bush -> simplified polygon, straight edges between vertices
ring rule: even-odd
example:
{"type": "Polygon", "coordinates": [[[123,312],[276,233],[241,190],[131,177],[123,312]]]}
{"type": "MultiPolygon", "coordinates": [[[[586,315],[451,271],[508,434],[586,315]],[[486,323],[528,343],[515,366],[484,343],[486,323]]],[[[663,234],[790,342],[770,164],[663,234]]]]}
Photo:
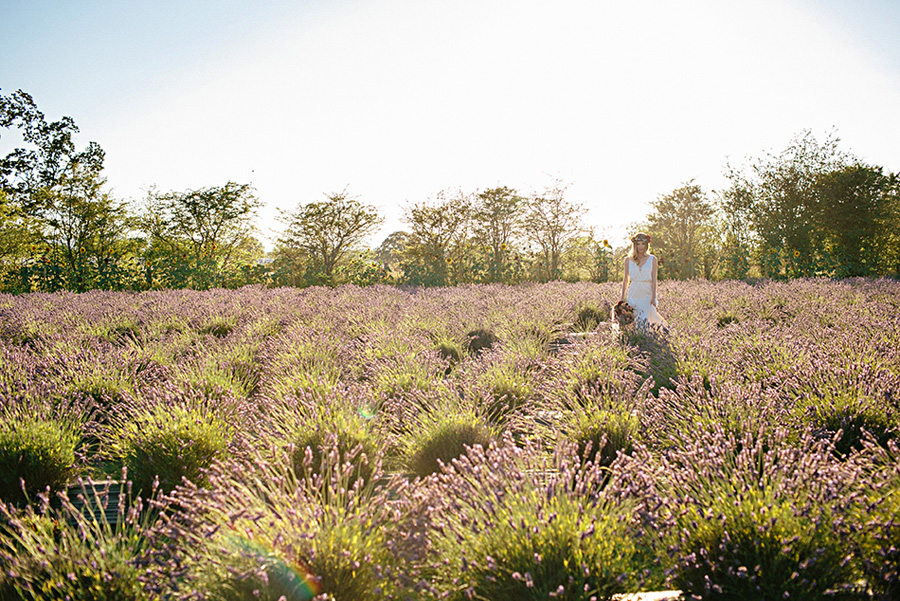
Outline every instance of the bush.
{"type": "Polygon", "coordinates": [[[37,494],[49,487],[53,491],[63,490],[76,472],[76,449],[81,439],[80,424],[71,421],[45,418],[26,414],[27,408],[19,407],[2,412],[0,423],[0,501],[17,504],[36,499],[37,494]]]}
{"type": "Polygon", "coordinates": [[[715,520],[704,520],[686,539],[681,558],[673,584],[685,593],[708,599],[762,598],[819,599],[834,599],[833,590],[852,582],[853,572],[847,566],[847,544],[836,537],[831,528],[833,517],[825,507],[818,516],[803,515],[787,501],[775,502],[761,491],[752,491],[733,503],[716,505],[710,509],[722,516],[715,520]]]}
{"type": "Polygon", "coordinates": [[[683,448],[692,446],[698,437],[716,428],[721,429],[725,435],[738,441],[738,446],[748,437],[755,441],[760,436],[770,436],[788,421],[787,412],[777,390],[766,389],[759,383],[740,385],[730,382],[710,382],[700,377],[679,380],[674,390],[663,389],[659,391],[658,397],[649,397],[646,409],[642,413],[647,423],[646,436],[653,445],[662,448],[683,448]]]}
{"type": "Polygon", "coordinates": [[[488,405],[482,409],[484,414],[493,424],[504,424],[513,415],[519,412],[533,395],[531,380],[527,372],[517,370],[515,365],[509,366],[498,366],[491,369],[484,375],[484,383],[489,387],[491,395],[488,405]]]}
{"type": "Polygon", "coordinates": [[[300,396],[291,396],[269,404],[266,408],[267,416],[262,435],[281,448],[288,447],[291,466],[295,474],[302,479],[321,478],[325,468],[334,458],[327,457],[330,451],[353,459],[351,486],[357,480],[368,482],[372,477],[376,465],[382,457],[381,438],[374,433],[373,425],[381,416],[379,406],[370,391],[365,392],[360,388],[341,387],[330,390],[318,392],[308,391],[300,396]]]}
{"type": "Polygon", "coordinates": [[[876,469],[866,475],[867,501],[855,522],[861,527],[857,549],[867,583],[875,594],[875,598],[886,601],[900,599],[900,460],[900,450],[893,441],[886,449],[875,449],[872,454],[876,459],[876,469]]]}
{"type": "Polygon", "coordinates": [[[491,349],[493,345],[497,342],[497,337],[489,330],[480,328],[470,331],[466,334],[467,338],[466,350],[471,355],[476,355],[483,351],[491,349]]]}
{"type": "Polygon", "coordinates": [[[668,481],[677,521],[671,546],[675,559],[670,584],[687,595],[708,599],[832,599],[837,591],[852,595],[856,572],[850,558],[851,539],[842,525],[853,509],[855,472],[848,470],[832,456],[827,446],[807,440],[793,448],[782,430],[770,440],[746,438],[740,441],[727,437],[719,430],[700,436],[693,447],[670,453],[668,481]]]}
{"type": "Polygon", "coordinates": [[[611,309],[608,303],[603,303],[602,305],[590,304],[585,304],[577,310],[574,326],[576,330],[582,332],[594,330],[598,328],[600,324],[610,320],[611,309]]]}
{"type": "Polygon", "coordinates": [[[136,493],[146,495],[152,490],[154,481],[158,479],[158,488],[164,492],[171,491],[185,479],[200,487],[206,483],[205,471],[217,459],[223,458],[234,436],[235,426],[208,408],[183,404],[165,405],[158,402],[134,409],[137,413],[131,417],[126,413],[118,415],[106,432],[111,446],[107,452],[111,459],[125,466],[136,493]]]}
{"type": "Polygon", "coordinates": [[[447,465],[467,452],[476,445],[487,447],[494,438],[491,428],[475,415],[468,414],[441,413],[418,419],[421,427],[411,434],[415,437],[409,445],[407,465],[409,471],[418,476],[425,477],[440,470],[440,463],[447,465]]]}
{"type": "Polygon", "coordinates": [[[5,528],[0,531],[0,562],[5,566],[0,572],[0,599],[40,601],[48,599],[66,599],[74,601],[139,601],[159,598],[140,581],[143,571],[139,566],[139,559],[146,542],[142,535],[148,525],[139,499],[129,509],[126,495],[120,496],[115,525],[109,524],[104,509],[109,499],[109,484],[82,483],[83,506],[77,507],[63,494],[60,508],[55,509],[45,504],[39,514],[30,507],[24,510],[12,510],[0,505],[0,512],[5,528]]]}
{"type": "Polygon", "coordinates": [[[880,407],[866,399],[842,397],[800,404],[800,408],[803,413],[803,419],[814,436],[832,441],[838,432],[842,433],[834,443],[834,451],[841,457],[863,448],[866,437],[871,435],[879,446],[886,447],[889,441],[897,441],[900,434],[900,424],[894,411],[887,407],[880,407]]]}
{"type": "Polygon", "coordinates": [[[506,446],[471,453],[439,477],[440,487],[436,494],[445,497],[436,520],[442,525],[433,535],[437,558],[435,568],[438,594],[450,599],[488,599],[495,601],[545,600],[549,598],[580,599],[605,599],[639,586],[638,577],[643,567],[636,563],[635,533],[631,529],[634,506],[626,501],[609,499],[596,492],[604,475],[595,467],[585,470],[577,468],[577,459],[569,448],[560,452],[548,467],[546,458],[532,451],[506,446]]]}
{"type": "Polygon", "coordinates": [[[440,355],[444,360],[448,361],[451,367],[462,360],[464,352],[459,343],[454,340],[448,339],[438,339],[435,344],[440,355]]]}
{"type": "Polygon", "coordinates": [[[241,601],[248,599],[310,599],[320,593],[328,599],[352,599],[361,601],[404,598],[397,594],[406,576],[414,578],[422,537],[416,535],[414,522],[422,518],[398,507],[397,500],[409,497],[404,480],[385,486],[375,484],[384,477],[378,465],[373,470],[373,481],[351,485],[357,450],[345,455],[332,445],[323,452],[322,478],[301,478],[293,472],[290,457],[261,448],[245,459],[231,459],[211,468],[217,487],[211,490],[191,489],[173,499],[168,511],[172,519],[152,533],[154,575],[189,598],[198,592],[202,598],[241,601]]]}
{"type": "Polygon", "coordinates": [[[576,445],[578,455],[582,461],[590,461],[601,467],[609,467],[620,453],[631,454],[640,433],[640,417],[635,413],[620,411],[580,409],[565,418],[568,423],[562,427],[567,430],[566,438],[576,445]]]}
{"type": "Polygon", "coordinates": [[[352,486],[358,479],[368,483],[373,475],[376,461],[380,454],[379,445],[362,420],[346,419],[334,419],[333,421],[325,420],[312,424],[310,428],[298,432],[291,442],[295,446],[291,457],[292,465],[295,472],[300,478],[310,478],[322,474],[324,468],[328,463],[327,453],[333,448],[342,456],[353,457],[353,470],[348,484],[352,486]]]}

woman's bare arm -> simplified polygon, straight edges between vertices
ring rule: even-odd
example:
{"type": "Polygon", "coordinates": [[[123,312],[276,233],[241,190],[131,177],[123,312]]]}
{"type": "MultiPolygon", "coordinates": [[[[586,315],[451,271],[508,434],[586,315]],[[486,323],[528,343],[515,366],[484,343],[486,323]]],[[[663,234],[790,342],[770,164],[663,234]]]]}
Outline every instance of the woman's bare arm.
{"type": "Polygon", "coordinates": [[[657,259],[654,255],[652,258],[651,275],[651,303],[654,307],[658,307],[657,302],[657,274],[658,272],[657,259]]]}
{"type": "Polygon", "coordinates": [[[625,302],[626,298],[626,294],[629,281],[629,267],[628,263],[629,259],[626,257],[623,263],[623,280],[621,293],[620,300],[625,302]]]}

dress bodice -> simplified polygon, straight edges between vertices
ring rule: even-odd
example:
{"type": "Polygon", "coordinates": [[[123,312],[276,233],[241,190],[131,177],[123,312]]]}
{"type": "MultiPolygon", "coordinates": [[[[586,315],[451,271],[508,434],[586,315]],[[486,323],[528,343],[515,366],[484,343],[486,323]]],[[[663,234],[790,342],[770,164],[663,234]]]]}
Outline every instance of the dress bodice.
{"type": "Polygon", "coordinates": [[[631,282],[650,282],[652,278],[652,262],[656,259],[651,255],[645,260],[643,265],[639,266],[634,259],[629,259],[629,278],[631,282]]]}

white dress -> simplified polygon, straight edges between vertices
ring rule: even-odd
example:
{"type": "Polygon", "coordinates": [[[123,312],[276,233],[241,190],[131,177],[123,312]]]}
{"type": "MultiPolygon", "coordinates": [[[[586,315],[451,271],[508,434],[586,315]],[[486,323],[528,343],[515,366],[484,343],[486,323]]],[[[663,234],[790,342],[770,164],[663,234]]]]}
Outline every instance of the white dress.
{"type": "Polygon", "coordinates": [[[635,321],[660,326],[666,326],[667,322],[659,313],[655,306],[651,305],[652,297],[652,274],[653,262],[657,258],[651,254],[641,267],[633,259],[628,259],[629,273],[629,280],[626,301],[633,308],[635,321]]]}

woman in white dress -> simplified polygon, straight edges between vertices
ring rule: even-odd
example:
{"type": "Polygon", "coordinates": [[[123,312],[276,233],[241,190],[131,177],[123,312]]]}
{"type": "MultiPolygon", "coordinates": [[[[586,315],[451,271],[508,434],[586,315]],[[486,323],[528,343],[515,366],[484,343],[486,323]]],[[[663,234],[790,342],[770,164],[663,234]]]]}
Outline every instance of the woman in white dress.
{"type": "Polygon", "coordinates": [[[632,248],[624,261],[621,300],[626,301],[633,309],[635,322],[659,326],[667,326],[666,320],[657,311],[657,275],[658,269],[657,258],[649,253],[650,237],[647,233],[639,233],[632,238],[632,248]]]}

